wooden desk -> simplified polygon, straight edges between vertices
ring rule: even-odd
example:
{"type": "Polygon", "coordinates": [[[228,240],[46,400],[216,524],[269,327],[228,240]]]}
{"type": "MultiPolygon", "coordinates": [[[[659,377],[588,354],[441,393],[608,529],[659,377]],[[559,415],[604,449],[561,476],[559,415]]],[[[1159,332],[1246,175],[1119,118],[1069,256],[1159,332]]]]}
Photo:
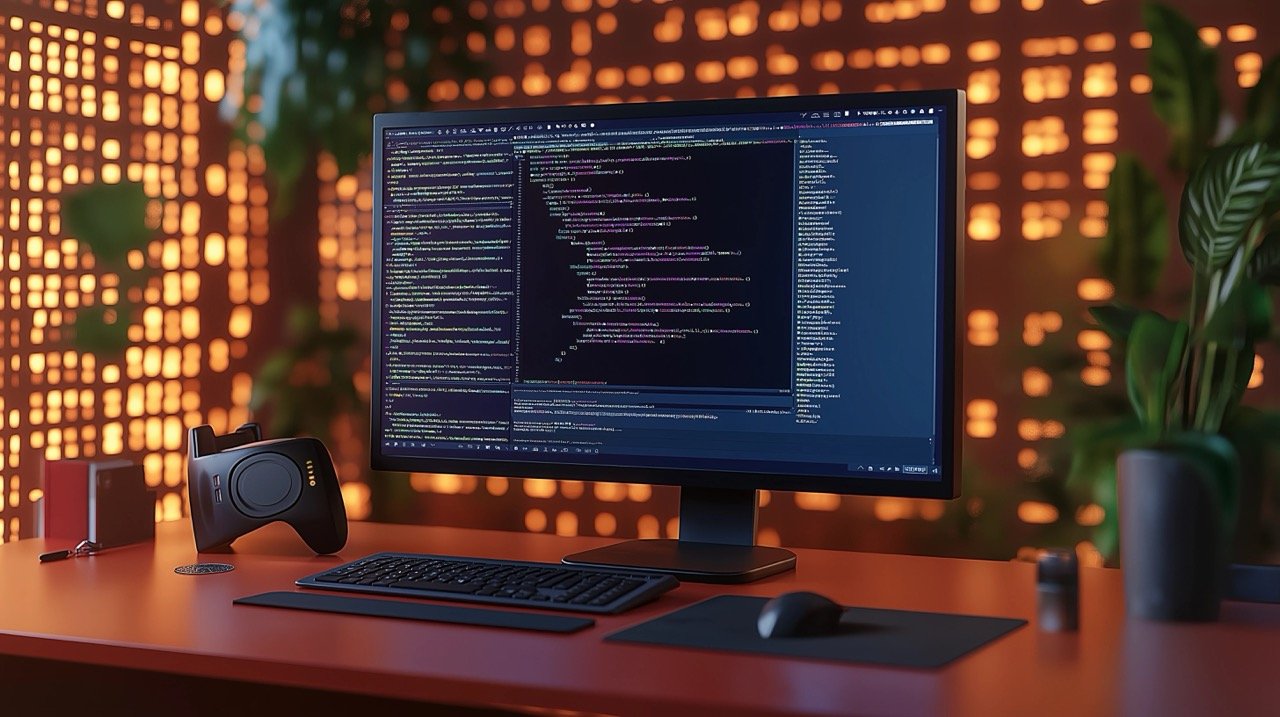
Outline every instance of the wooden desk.
{"type": "MultiPolygon", "coordinates": [[[[593,628],[570,636],[233,606],[233,597],[291,588],[293,580],[339,560],[313,556],[285,525],[270,526],[238,542],[236,555],[202,557],[236,565],[230,574],[192,577],[173,574],[174,566],[198,561],[188,522],[158,525],[157,542],[52,564],[37,563],[46,542],[32,539],[0,546],[0,655],[132,668],[147,678],[137,694],[140,706],[153,705],[146,691],[162,679],[196,675],[230,681],[337,691],[451,705],[618,714],[704,715],[733,714],[1003,715],[1208,714],[1279,714],[1280,607],[1228,602],[1217,625],[1160,625],[1124,619],[1119,571],[1086,568],[1082,575],[1082,628],[1075,634],[1043,634],[1035,626],[1034,565],[798,549],[798,571],[730,590],[764,597],[796,589],[816,589],[846,604],[1027,618],[1032,623],[939,671],[894,669],[602,642],[606,634],[731,589],[687,583],[652,604],[620,616],[603,616],[593,628]]],[[[567,553],[601,544],[598,539],[354,523],[343,560],[386,549],[552,561],[567,553]]],[[[0,707],[23,689],[0,670],[0,707]]]]}

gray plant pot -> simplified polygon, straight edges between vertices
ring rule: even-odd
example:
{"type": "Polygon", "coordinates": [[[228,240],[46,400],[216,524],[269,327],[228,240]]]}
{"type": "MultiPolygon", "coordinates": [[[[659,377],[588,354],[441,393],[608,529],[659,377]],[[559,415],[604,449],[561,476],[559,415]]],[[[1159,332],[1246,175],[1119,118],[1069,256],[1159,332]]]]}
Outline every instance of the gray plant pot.
{"type": "Polygon", "coordinates": [[[1121,557],[1127,613],[1131,616],[1162,621],[1209,621],[1217,619],[1225,580],[1227,551],[1218,499],[1202,466],[1175,451],[1136,449],[1123,452],[1118,458],[1118,499],[1121,557]]]}

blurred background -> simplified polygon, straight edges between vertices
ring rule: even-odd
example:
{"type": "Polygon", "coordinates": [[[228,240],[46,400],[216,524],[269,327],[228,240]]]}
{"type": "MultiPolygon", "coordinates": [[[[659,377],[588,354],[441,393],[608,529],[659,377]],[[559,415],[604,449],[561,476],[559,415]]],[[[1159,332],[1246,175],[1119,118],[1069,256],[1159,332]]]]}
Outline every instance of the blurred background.
{"type": "MultiPolygon", "coordinates": [[[[1090,448],[1100,426],[1129,411],[1111,341],[1090,321],[1086,307],[1115,299],[1160,307],[1179,305],[1189,283],[1169,221],[1195,154],[1251,122],[1276,142],[1280,125],[1279,4],[1254,0],[1178,0],[1154,9],[1131,0],[821,0],[682,2],[623,0],[130,0],[7,0],[0,11],[0,160],[8,171],[0,201],[0,275],[8,288],[0,317],[0,542],[32,536],[42,459],[124,456],[143,462],[158,493],[157,521],[185,517],[185,430],[205,421],[222,433],[247,420],[262,420],[269,434],[322,436],[334,453],[350,518],[624,538],[675,535],[676,489],[656,486],[450,475],[372,473],[367,467],[371,247],[370,116],[379,111],[761,96],[957,87],[968,91],[963,398],[964,465],[960,500],[939,501],[773,492],[761,494],[761,543],[1006,559],[1040,545],[1074,546],[1087,565],[1115,559],[1113,476],[1090,448]]],[[[1248,508],[1239,550],[1256,559],[1275,559],[1280,539],[1280,483],[1262,446],[1246,462],[1248,508]]],[[[1258,354],[1245,403],[1267,408],[1280,400],[1280,358],[1269,343],[1258,354]]]]}

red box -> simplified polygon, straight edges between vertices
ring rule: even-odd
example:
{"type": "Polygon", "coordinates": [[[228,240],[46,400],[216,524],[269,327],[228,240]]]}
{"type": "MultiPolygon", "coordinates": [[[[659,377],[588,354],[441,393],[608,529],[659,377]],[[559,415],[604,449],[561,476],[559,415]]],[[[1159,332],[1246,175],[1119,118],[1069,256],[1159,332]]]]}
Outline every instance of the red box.
{"type": "Polygon", "coordinates": [[[44,462],[43,489],[44,537],[49,540],[76,543],[88,537],[88,487],[89,463],[81,460],[60,460],[44,462]]]}
{"type": "Polygon", "coordinates": [[[142,466],[125,459],[102,460],[62,460],[45,462],[43,480],[44,497],[42,501],[43,537],[52,542],[75,544],[85,539],[98,543],[100,547],[112,547],[152,539],[154,535],[154,517],[155,493],[147,488],[142,466]]]}

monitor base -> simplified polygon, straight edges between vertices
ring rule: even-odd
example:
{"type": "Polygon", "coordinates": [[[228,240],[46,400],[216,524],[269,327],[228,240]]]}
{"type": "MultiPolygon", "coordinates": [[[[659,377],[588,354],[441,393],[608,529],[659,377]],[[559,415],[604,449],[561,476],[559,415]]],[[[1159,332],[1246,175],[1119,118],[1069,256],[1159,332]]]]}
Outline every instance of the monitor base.
{"type": "Polygon", "coordinates": [[[751,582],[795,568],[796,555],[785,549],[753,545],[739,545],[668,539],[643,539],[627,541],[565,556],[562,560],[565,564],[592,567],[630,568],[668,573],[683,581],[727,584],[751,582]]]}

